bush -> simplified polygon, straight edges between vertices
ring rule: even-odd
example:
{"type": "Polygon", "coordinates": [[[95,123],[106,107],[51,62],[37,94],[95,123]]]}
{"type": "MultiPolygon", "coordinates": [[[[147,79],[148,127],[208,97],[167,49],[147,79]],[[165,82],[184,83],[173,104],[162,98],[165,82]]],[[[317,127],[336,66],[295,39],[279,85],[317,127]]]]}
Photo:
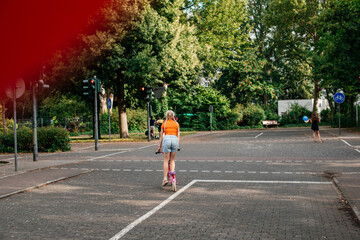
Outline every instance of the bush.
{"type": "MultiPolygon", "coordinates": [[[[236,124],[240,117],[240,114],[236,112],[232,111],[228,111],[223,117],[212,118],[216,120],[216,129],[224,130],[233,129],[236,127],[236,124]]],[[[213,124],[214,126],[214,123],[213,124]]]]}
{"type": "Polygon", "coordinates": [[[242,115],[243,113],[243,120],[242,125],[253,126],[259,125],[261,122],[261,121],[265,119],[265,112],[260,105],[249,105],[243,110],[242,115]]]}
{"type": "Polygon", "coordinates": [[[243,112],[245,108],[245,106],[241,104],[237,104],[233,110],[232,108],[232,112],[237,114],[236,124],[238,125],[242,125],[241,124],[243,120],[243,112]]]}
{"type": "Polygon", "coordinates": [[[67,151],[71,149],[70,142],[69,134],[68,133],[65,129],[61,128],[53,127],[45,127],[43,128],[38,128],[38,147],[39,152],[54,152],[59,150],[63,151],[67,151]]]}
{"type": "MultiPolygon", "coordinates": [[[[340,114],[340,126],[343,127],[352,127],[356,125],[356,119],[354,118],[349,117],[347,114],[340,114]]],[[[339,126],[339,113],[336,113],[334,116],[333,122],[331,123],[332,127],[334,127],[338,128],[339,126]]]]}
{"type": "Polygon", "coordinates": [[[278,116],[276,108],[277,108],[277,105],[275,109],[273,109],[275,108],[269,105],[266,106],[263,106],[263,108],[265,112],[265,119],[263,120],[279,120],[279,116],[278,116]]]}
{"type": "Polygon", "coordinates": [[[141,132],[145,129],[147,129],[147,111],[142,109],[131,109],[127,111],[128,129],[129,131],[136,132],[141,132]]]}
{"type": "Polygon", "coordinates": [[[7,134],[3,135],[1,133],[0,138],[0,152],[3,153],[14,152],[14,136],[12,132],[10,131],[8,131],[7,134]]]}
{"type": "MultiPolygon", "coordinates": [[[[108,113],[102,113],[100,117],[100,130],[101,134],[108,134],[109,132],[109,117],[108,113]]],[[[113,134],[118,134],[120,133],[119,124],[119,118],[118,114],[113,112],[114,113],[110,114],[111,132],[113,134]]]]}
{"type": "MultiPolygon", "coordinates": [[[[32,129],[27,127],[20,127],[17,131],[17,147],[19,152],[31,152],[33,148],[33,138],[32,129]]],[[[13,136],[13,133],[12,134],[13,136]]]]}
{"type": "MultiPolygon", "coordinates": [[[[70,139],[68,133],[65,129],[61,128],[51,127],[44,128],[38,128],[38,152],[52,152],[60,150],[62,151],[66,151],[70,150],[70,139]]],[[[26,127],[22,127],[17,130],[17,147],[19,152],[33,152],[33,140],[32,129],[26,127]]],[[[14,131],[10,131],[4,135],[0,135],[0,152],[14,152],[14,131]]]]}
{"type": "Polygon", "coordinates": [[[321,122],[330,123],[333,121],[333,115],[330,109],[323,109],[320,114],[321,122]]]}

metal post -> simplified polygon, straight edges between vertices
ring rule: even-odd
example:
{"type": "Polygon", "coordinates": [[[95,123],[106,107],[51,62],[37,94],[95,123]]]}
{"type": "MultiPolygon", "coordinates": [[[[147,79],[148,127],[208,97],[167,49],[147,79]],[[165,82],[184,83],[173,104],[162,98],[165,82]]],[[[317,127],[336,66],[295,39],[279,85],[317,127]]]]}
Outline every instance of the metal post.
{"type": "Polygon", "coordinates": [[[147,129],[148,133],[148,142],[152,141],[151,140],[150,125],[150,103],[148,100],[147,105],[147,124],[148,122],[147,126],[148,125],[147,129]]]}
{"type": "Polygon", "coordinates": [[[95,132],[94,137],[95,135],[95,151],[99,150],[98,149],[98,117],[97,110],[98,112],[97,107],[97,93],[98,95],[97,87],[98,81],[95,77],[95,81],[94,98],[94,120],[95,118],[94,123],[95,127],[94,128],[95,132]]]}
{"type": "Polygon", "coordinates": [[[340,104],[338,104],[339,120],[339,137],[341,134],[341,123],[340,120],[341,122],[340,118],[341,119],[340,115],[341,117],[340,110],[340,104]]]}
{"type": "Polygon", "coordinates": [[[109,142],[111,142],[111,123],[110,112],[110,108],[108,108],[109,122],[109,142]]]}
{"type": "Polygon", "coordinates": [[[358,104],[354,105],[356,106],[356,127],[358,127],[358,104]]]}
{"type": "Polygon", "coordinates": [[[210,129],[212,133],[212,112],[210,112],[210,129]]]}
{"type": "Polygon", "coordinates": [[[13,89],[13,103],[14,125],[14,149],[15,165],[15,171],[19,170],[18,169],[17,154],[17,136],[16,121],[17,123],[16,116],[16,85],[13,89]]]}
{"type": "Polygon", "coordinates": [[[36,161],[37,159],[38,153],[37,128],[37,109],[36,92],[36,85],[33,81],[32,88],[33,108],[33,161],[36,161]]]}

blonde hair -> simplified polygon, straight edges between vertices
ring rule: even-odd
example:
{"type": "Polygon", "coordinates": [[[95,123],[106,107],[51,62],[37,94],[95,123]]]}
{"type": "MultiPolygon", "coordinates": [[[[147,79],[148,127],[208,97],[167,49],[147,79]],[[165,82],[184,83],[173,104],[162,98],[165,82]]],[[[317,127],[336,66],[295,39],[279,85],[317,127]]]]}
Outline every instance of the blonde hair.
{"type": "Polygon", "coordinates": [[[175,114],[172,110],[168,110],[166,113],[166,120],[172,119],[173,121],[175,117],[175,114]]]}

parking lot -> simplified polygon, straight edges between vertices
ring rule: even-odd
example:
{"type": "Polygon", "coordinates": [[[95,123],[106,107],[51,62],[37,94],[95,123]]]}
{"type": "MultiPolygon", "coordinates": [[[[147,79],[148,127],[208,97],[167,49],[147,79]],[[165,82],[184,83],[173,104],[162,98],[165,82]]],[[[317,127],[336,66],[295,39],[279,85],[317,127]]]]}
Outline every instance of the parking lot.
{"type": "Polygon", "coordinates": [[[98,151],[94,151],[91,144],[75,147],[71,153],[40,154],[38,163],[40,170],[30,171],[26,169],[31,163],[31,155],[23,155],[19,162],[20,174],[10,173],[11,165],[0,167],[3,196],[0,200],[1,222],[0,239],[213,239],[360,239],[359,223],[350,206],[357,208],[358,198],[353,194],[350,203],[344,201],[344,191],[350,196],[358,186],[355,181],[360,177],[360,154],[358,150],[360,139],[356,134],[350,133],[337,136],[336,129],[322,129],[321,133],[325,143],[313,144],[311,130],[306,128],[246,130],[201,133],[182,137],[181,149],[176,158],[176,169],[179,182],[177,193],[172,192],[169,187],[161,188],[162,170],[162,155],[154,155],[158,142],[154,140],[149,143],[102,143],[98,151]],[[29,183],[30,179],[35,181],[26,187],[27,191],[5,196],[5,186],[10,187],[18,182],[17,190],[22,184],[29,183]],[[354,186],[339,191],[343,179],[353,179],[354,186]],[[340,180],[337,185],[333,179],[340,180]]]}

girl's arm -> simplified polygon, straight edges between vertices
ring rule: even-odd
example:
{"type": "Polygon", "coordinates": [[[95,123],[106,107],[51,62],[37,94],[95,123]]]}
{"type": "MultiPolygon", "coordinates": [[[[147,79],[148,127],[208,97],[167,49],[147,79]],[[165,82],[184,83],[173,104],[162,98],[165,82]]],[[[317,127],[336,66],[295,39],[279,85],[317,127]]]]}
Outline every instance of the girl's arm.
{"type": "Polygon", "coordinates": [[[177,137],[178,139],[179,145],[180,143],[180,126],[178,125],[177,137]]]}
{"type": "Polygon", "coordinates": [[[161,127],[160,136],[160,140],[159,149],[163,148],[162,147],[163,137],[163,130],[161,127]]]}

